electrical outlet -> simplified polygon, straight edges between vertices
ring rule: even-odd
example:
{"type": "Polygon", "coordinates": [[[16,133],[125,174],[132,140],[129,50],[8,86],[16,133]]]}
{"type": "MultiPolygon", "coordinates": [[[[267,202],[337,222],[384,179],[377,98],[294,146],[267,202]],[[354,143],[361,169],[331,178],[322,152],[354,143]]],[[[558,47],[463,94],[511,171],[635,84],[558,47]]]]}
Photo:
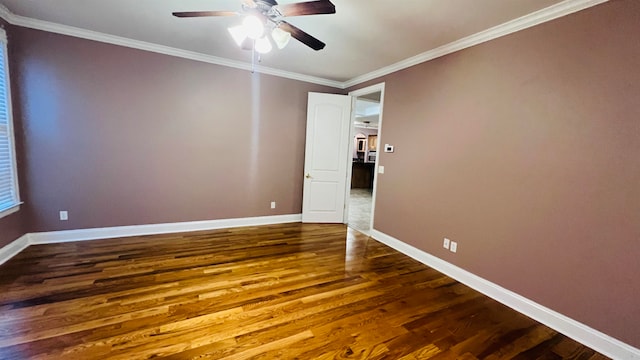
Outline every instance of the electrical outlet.
{"type": "Polygon", "coordinates": [[[450,239],[446,238],[445,239],[444,237],[443,246],[445,249],[449,249],[450,245],[450,239]]]}
{"type": "Polygon", "coordinates": [[[68,219],[68,211],[60,211],[59,214],[59,219],[62,221],[67,221],[68,219]]]}
{"type": "Polygon", "coordinates": [[[451,252],[456,253],[457,251],[457,242],[453,241],[451,241],[450,246],[450,250],[451,252]]]}
{"type": "Polygon", "coordinates": [[[275,209],[276,207],[276,202],[274,201],[272,201],[270,207],[271,205],[271,209],[275,209]]]}

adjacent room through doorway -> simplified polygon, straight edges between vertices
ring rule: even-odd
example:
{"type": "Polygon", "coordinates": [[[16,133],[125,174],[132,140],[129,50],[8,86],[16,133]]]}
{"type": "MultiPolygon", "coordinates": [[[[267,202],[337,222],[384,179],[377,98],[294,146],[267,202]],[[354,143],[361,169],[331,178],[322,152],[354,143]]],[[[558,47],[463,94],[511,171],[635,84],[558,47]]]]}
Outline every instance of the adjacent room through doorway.
{"type": "Polygon", "coordinates": [[[371,230],[374,184],[376,173],[376,163],[378,151],[378,136],[380,119],[381,91],[371,93],[357,97],[355,101],[355,115],[353,119],[353,149],[351,167],[351,176],[349,200],[348,226],[366,234],[371,230]]]}

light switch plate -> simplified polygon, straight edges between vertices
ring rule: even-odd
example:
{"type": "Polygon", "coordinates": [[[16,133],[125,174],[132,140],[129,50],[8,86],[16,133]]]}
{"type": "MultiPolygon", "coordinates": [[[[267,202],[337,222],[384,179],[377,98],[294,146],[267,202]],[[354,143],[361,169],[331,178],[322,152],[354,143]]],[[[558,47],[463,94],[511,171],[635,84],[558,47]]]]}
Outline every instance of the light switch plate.
{"type": "Polygon", "coordinates": [[[385,168],[384,170],[384,166],[378,166],[378,173],[383,174],[384,174],[385,168]]]}
{"type": "Polygon", "coordinates": [[[450,239],[446,238],[444,238],[443,242],[443,246],[445,249],[449,249],[450,245],[450,239]]]}
{"type": "Polygon", "coordinates": [[[457,251],[457,242],[453,241],[451,241],[450,247],[450,251],[454,253],[458,252],[457,251]]]}

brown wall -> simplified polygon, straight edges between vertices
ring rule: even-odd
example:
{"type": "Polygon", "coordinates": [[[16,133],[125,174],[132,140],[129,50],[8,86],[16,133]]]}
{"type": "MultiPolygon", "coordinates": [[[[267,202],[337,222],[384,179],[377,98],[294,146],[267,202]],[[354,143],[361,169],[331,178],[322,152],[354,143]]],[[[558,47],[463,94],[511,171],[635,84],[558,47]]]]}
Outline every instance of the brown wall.
{"type": "Polygon", "coordinates": [[[372,81],[386,81],[382,142],[396,145],[395,154],[380,153],[386,174],[379,176],[375,220],[375,228],[630,344],[640,348],[640,260],[640,41],[640,0],[617,0],[372,81]],[[456,255],[441,247],[444,236],[460,243],[456,255]]]}
{"type": "Polygon", "coordinates": [[[24,211],[20,211],[7,216],[0,219],[0,249],[5,246],[17,239],[26,233],[24,218],[24,211]]]}
{"type": "Polygon", "coordinates": [[[307,95],[308,91],[331,92],[335,89],[142,51],[18,27],[11,36],[16,63],[14,80],[19,88],[17,96],[24,123],[27,192],[30,196],[30,231],[43,231],[288,214],[301,213],[301,202],[307,95]],[[58,221],[58,210],[69,210],[69,221],[58,221]],[[277,209],[269,209],[272,200],[277,202],[277,209]]]}

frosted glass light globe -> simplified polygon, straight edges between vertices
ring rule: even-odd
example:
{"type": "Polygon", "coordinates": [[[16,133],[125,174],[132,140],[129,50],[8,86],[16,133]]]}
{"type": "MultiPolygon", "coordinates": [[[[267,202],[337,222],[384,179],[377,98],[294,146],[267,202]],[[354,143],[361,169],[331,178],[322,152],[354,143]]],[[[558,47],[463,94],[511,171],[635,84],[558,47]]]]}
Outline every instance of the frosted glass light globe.
{"type": "Polygon", "coordinates": [[[268,38],[266,36],[256,40],[255,45],[255,50],[259,53],[264,54],[269,53],[272,49],[272,45],[268,38]]]}
{"type": "Polygon", "coordinates": [[[291,34],[290,33],[283,30],[278,27],[275,27],[272,32],[271,35],[274,41],[279,49],[282,49],[287,45],[291,38],[291,34]]]}
{"type": "Polygon", "coordinates": [[[228,28],[228,31],[238,46],[242,46],[243,43],[247,37],[246,31],[244,27],[242,26],[236,26],[228,28]]]}
{"type": "Polygon", "coordinates": [[[261,20],[254,16],[247,16],[243,21],[243,27],[245,28],[247,36],[252,39],[258,39],[263,35],[264,31],[264,26],[261,20]]]}

